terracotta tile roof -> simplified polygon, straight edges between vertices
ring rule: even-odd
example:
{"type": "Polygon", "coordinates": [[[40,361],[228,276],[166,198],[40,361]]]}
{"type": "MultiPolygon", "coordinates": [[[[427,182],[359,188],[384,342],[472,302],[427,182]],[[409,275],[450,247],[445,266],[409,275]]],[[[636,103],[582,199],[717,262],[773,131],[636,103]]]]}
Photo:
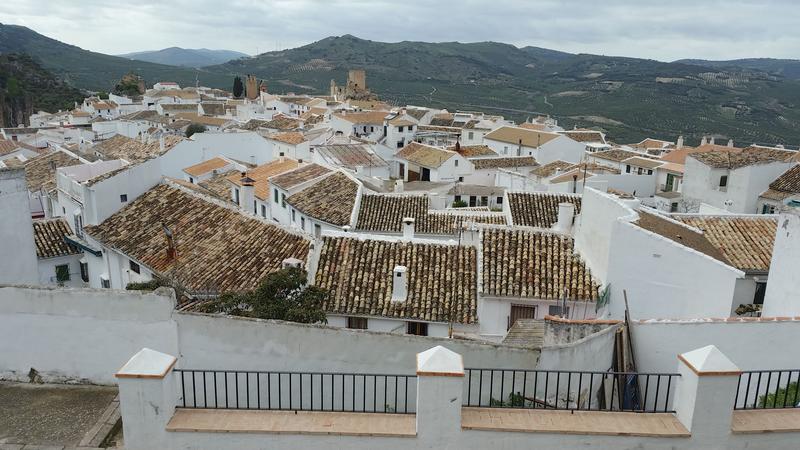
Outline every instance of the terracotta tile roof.
{"type": "Polygon", "coordinates": [[[239,174],[237,170],[233,169],[225,172],[214,174],[209,178],[201,182],[193,183],[184,180],[167,177],[172,182],[192,190],[201,194],[206,195],[231,204],[234,204],[231,197],[230,184],[226,178],[232,174],[239,174]]]}
{"type": "Polygon", "coordinates": [[[420,120],[427,114],[428,110],[418,109],[413,108],[409,108],[405,110],[406,114],[416,119],[416,120],[420,120]]]}
{"type": "Polygon", "coordinates": [[[546,124],[534,123],[526,123],[528,122],[517,125],[521,128],[539,131],[545,131],[547,127],[547,125],[546,124]]]}
{"type": "Polygon", "coordinates": [[[202,102],[201,105],[203,109],[204,115],[219,116],[225,115],[225,104],[218,102],[202,102]]]}
{"type": "Polygon", "coordinates": [[[453,114],[437,114],[430,121],[429,125],[435,127],[453,127],[453,114]]]}
{"type": "Polygon", "coordinates": [[[0,156],[1,156],[17,151],[20,147],[16,141],[6,140],[0,138],[0,156]]]}
{"type": "Polygon", "coordinates": [[[489,296],[534,298],[539,299],[559,299],[593,301],[598,298],[598,285],[592,277],[589,269],[574,250],[573,239],[562,235],[521,230],[484,229],[482,239],[482,293],[489,296]]]}
{"type": "Polygon", "coordinates": [[[638,153],[626,150],[620,149],[613,149],[604,151],[592,153],[589,157],[612,161],[621,162],[626,159],[637,156],[641,157],[642,155],[638,153]]]}
{"type": "Polygon", "coordinates": [[[664,148],[674,143],[673,142],[655,139],[647,138],[635,144],[631,144],[632,147],[644,149],[653,148],[664,148]]]}
{"type": "Polygon", "coordinates": [[[283,132],[281,133],[273,133],[268,136],[269,139],[293,145],[296,145],[301,143],[306,142],[306,140],[303,134],[299,132],[283,132]]]}
{"type": "Polygon", "coordinates": [[[30,192],[35,192],[40,191],[48,192],[56,188],[56,182],[55,175],[57,167],[63,167],[81,164],[80,160],[63,152],[56,151],[42,155],[26,160],[23,164],[25,171],[27,185],[30,192]]]}
{"type": "Polygon", "coordinates": [[[577,195],[560,194],[543,192],[538,192],[534,193],[507,193],[509,207],[514,225],[535,227],[542,228],[550,228],[558,221],[558,204],[565,202],[569,202],[575,204],[575,215],[579,214],[581,207],[581,197],[577,195]]]}
{"type": "Polygon", "coordinates": [[[250,131],[254,131],[262,127],[266,128],[270,121],[262,120],[252,119],[247,122],[237,127],[241,129],[250,131]]]}
{"type": "Polygon", "coordinates": [[[378,124],[383,125],[385,117],[390,114],[388,111],[369,111],[367,112],[349,112],[335,113],[334,115],[338,117],[354,124],[378,124]]]}
{"type": "Polygon", "coordinates": [[[260,127],[285,131],[297,130],[300,126],[300,120],[286,116],[281,115],[273,116],[272,120],[266,122],[260,125],[260,127]]]}
{"type": "Polygon", "coordinates": [[[741,148],[710,144],[706,144],[696,147],[684,147],[677,149],[673,149],[661,157],[662,162],[663,161],[680,164],[685,164],[686,157],[690,154],[697,153],[701,153],[714,151],[721,152],[730,152],[737,153],[742,151],[741,148]]]}
{"type": "Polygon", "coordinates": [[[64,239],[65,236],[73,234],[66,221],[62,218],[34,220],[33,225],[37,257],[41,259],[46,258],[51,258],[76,254],[81,253],[78,249],[66,243],[64,239]]]}
{"type": "Polygon", "coordinates": [[[183,171],[191,176],[195,176],[195,177],[203,175],[209,172],[218,170],[231,164],[231,162],[221,157],[215,157],[210,159],[183,169],[183,171]]]}
{"type": "Polygon", "coordinates": [[[633,156],[622,161],[623,163],[633,165],[639,167],[651,169],[655,169],[663,164],[661,161],[649,158],[638,156],[633,156]]]}
{"type": "Polygon", "coordinates": [[[396,158],[404,159],[418,165],[430,168],[437,168],[458,153],[415,142],[410,142],[395,154],[396,158]]]}
{"type": "Polygon", "coordinates": [[[164,148],[162,151],[159,140],[153,140],[149,142],[142,143],[140,139],[134,139],[121,135],[116,135],[108,139],[97,143],[91,149],[91,151],[100,153],[105,160],[120,159],[124,159],[134,164],[142,162],[161,155],[185,139],[180,136],[164,136],[164,148]]]}
{"type": "Polygon", "coordinates": [[[121,252],[161,274],[171,273],[191,291],[212,290],[218,292],[252,290],[269,273],[279,270],[284,259],[289,258],[306,259],[309,249],[309,241],[273,225],[205,200],[178,187],[162,184],[150,190],[98,225],[85,227],[85,232],[100,242],[121,252]],[[166,238],[162,223],[173,233],[177,252],[177,259],[168,258],[166,238]]]}
{"type": "Polygon", "coordinates": [[[206,116],[199,115],[196,113],[179,113],[175,115],[182,119],[190,121],[190,122],[209,126],[213,126],[220,127],[232,121],[231,119],[206,116]]]}
{"type": "Polygon", "coordinates": [[[356,230],[389,233],[400,233],[402,229],[402,220],[407,217],[415,218],[415,233],[424,234],[455,234],[461,221],[468,222],[496,224],[505,225],[506,221],[503,215],[480,216],[462,215],[450,213],[438,213],[429,210],[429,198],[425,195],[406,195],[400,196],[394,195],[366,194],[362,196],[356,226],[356,230]]]}
{"type": "Polygon", "coordinates": [[[595,142],[604,143],[606,142],[602,133],[598,131],[570,130],[568,131],[558,132],[578,142],[595,142]]]}
{"type": "MultiPolygon", "coordinates": [[[[247,171],[245,175],[254,180],[254,195],[259,199],[265,201],[269,199],[270,191],[269,178],[286,173],[295,169],[299,166],[298,161],[286,158],[282,161],[276,160],[256,167],[247,171]]],[[[233,172],[227,176],[227,180],[238,186],[242,186],[241,179],[241,173],[237,172],[233,172]]]]}
{"type": "Polygon", "coordinates": [[[726,264],[730,264],[720,250],[713,244],[708,239],[704,234],[695,231],[687,227],[673,222],[661,215],[647,212],[643,210],[639,210],[639,220],[634,223],[640,227],[669,239],[684,246],[688,247],[726,264]]]}
{"type": "Polygon", "coordinates": [[[475,322],[477,313],[477,284],[476,249],[470,246],[441,245],[334,237],[325,237],[315,278],[315,285],[329,290],[331,297],[324,307],[329,313],[378,316],[438,322],[448,322],[452,316],[453,322],[468,324],[475,322]],[[393,269],[398,265],[407,266],[407,299],[403,302],[392,302],[393,269]]]}
{"type": "Polygon", "coordinates": [[[389,124],[395,126],[410,126],[416,125],[416,122],[410,120],[402,116],[398,116],[388,121],[389,124]]]}
{"type": "Polygon", "coordinates": [[[540,166],[535,168],[529,172],[530,175],[539,177],[544,178],[548,178],[556,174],[557,171],[563,171],[573,166],[573,163],[561,160],[555,160],[551,162],[540,166]]]}
{"type": "MultiPolygon", "coordinates": [[[[761,193],[760,197],[777,201],[782,201],[786,199],[795,195],[794,193],[769,189],[761,193]]],[[[8,161],[3,161],[6,162],[8,161]]]]}
{"type": "Polygon", "coordinates": [[[154,98],[173,97],[190,100],[193,99],[199,99],[200,95],[196,92],[187,90],[179,89],[168,89],[164,90],[161,90],[146,94],[154,98]]]}
{"type": "Polygon", "coordinates": [[[193,103],[191,104],[183,104],[179,103],[177,104],[162,104],[161,107],[163,111],[170,113],[176,113],[183,112],[196,113],[198,110],[198,104],[193,103]]]}
{"type": "Polygon", "coordinates": [[[301,184],[320,177],[329,173],[331,170],[323,166],[312,163],[282,174],[281,175],[273,176],[270,181],[274,185],[286,190],[290,189],[301,184]]]}
{"type": "Polygon", "coordinates": [[[320,146],[315,147],[315,151],[324,156],[331,164],[345,167],[353,169],[358,166],[371,167],[381,167],[389,165],[384,160],[373,151],[369,145],[363,144],[334,144],[330,145],[320,146]]]}
{"type": "Polygon", "coordinates": [[[769,186],[770,190],[778,191],[789,195],[800,193],[800,164],[798,164],[786,171],[772,182],[769,186]]]}
{"type": "Polygon", "coordinates": [[[523,128],[507,126],[503,126],[485,135],[484,139],[494,140],[511,144],[518,145],[521,140],[523,146],[535,148],[559,137],[559,134],[523,128]]]}
{"type": "Polygon", "coordinates": [[[286,201],[302,213],[319,220],[338,226],[349,225],[358,190],[358,184],[340,171],[324,178],[311,186],[289,196],[286,201]]]}
{"type": "Polygon", "coordinates": [[[488,158],[482,158],[470,159],[470,161],[477,170],[499,168],[509,168],[530,167],[534,167],[538,165],[534,157],[528,156],[524,156],[520,157],[510,157],[488,158]]]}
{"type": "Polygon", "coordinates": [[[773,162],[789,162],[794,155],[794,152],[767,148],[748,147],[737,153],[716,151],[701,153],[692,153],[688,155],[707,166],[717,168],[723,168],[736,169],[752,165],[772,163],[773,162]]]}
{"type": "Polygon", "coordinates": [[[767,216],[757,217],[727,216],[702,216],[678,215],[673,218],[703,231],[703,235],[716,247],[733,266],[744,271],[769,271],[777,224],[776,218],[767,216]]]}
{"type": "Polygon", "coordinates": [[[448,150],[456,152],[467,158],[471,157],[482,156],[498,156],[498,154],[486,145],[472,145],[470,146],[460,146],[457,148],[453,146],[447,148],[448,150]]]}

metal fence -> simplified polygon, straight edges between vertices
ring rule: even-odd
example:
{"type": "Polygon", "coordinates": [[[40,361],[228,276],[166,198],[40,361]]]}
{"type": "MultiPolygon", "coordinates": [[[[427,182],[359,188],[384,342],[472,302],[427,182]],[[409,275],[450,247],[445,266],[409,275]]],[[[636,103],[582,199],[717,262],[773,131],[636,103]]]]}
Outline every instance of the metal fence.
{"type": "Polygon", "coordinates": [[[785,369],[779,370],[745,371],[739,375],[738,383],[734,406],[735,410],[760,409],[795,408],[800,408],[800,395],[798,395],[798,386],[800,382],[800,369],[785,369]]]}
{"type": "Polygon", "coordinates": [[[488,369],[465,369],[464,406],[508,408],[532,408],[597,411],[628,411],[649,413],[662,412],[674,412],[671,403],[671,393],[679,374],[665,373],[646,373],[539,370],[488,369]]]}
{"type": "Polygon", "coordinates": [[[416,376],[409,375],[297,372],[231,371],[174,369],[179,385],[179,408],[284,410],[295,411],[329,411],[383,413],[414,413],[416,409],[416,376]]]}

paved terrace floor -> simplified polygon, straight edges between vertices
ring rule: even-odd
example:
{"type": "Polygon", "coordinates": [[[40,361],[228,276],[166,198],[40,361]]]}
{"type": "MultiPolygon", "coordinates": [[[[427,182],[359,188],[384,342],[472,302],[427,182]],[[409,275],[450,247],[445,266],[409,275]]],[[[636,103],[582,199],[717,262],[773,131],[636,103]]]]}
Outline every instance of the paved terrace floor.
{"type": "Polygon", "coordinates": [[[0,382],[0,450],[39,448],[56,449],[76,447],[81,448],[99,447],[99,442],[88,447],[82,440],[102,425],[117,395],[117,389],[113,387],[75,385],[50,385],[0,382]]]}

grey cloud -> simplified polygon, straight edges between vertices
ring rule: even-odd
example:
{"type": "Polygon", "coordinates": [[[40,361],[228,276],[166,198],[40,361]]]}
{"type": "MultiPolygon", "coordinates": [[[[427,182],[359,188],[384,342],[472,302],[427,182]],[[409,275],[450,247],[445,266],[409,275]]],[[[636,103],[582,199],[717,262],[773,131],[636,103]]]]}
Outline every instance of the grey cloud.
{"type": "Polygon", "coordinates": [[[411,0],[403,2],[379,0],[279,0],[275,1],[229,0],[116,1],[86,0],[76,1],[6,0],[0,3],[0,22],[24,24],[45,35],[92,50],[113,54],[171,46],[225,48],[252,53],[302,45],[332,35],[352,34],[363,38],[382,41],[500,41],[520,46],[531,45],[573,52],[609,54],[668,60],[688,57],[722,59],[759,56],[766,57],[797,58],[796,48],[800,48],[800,32],[794,22],[800,14],[800,3],[793,0],[752,1],[746,0],[683,0],[661,1],[607,0],[600,2],[580,0],[494,1],[463,0],[459,2],[411,0]]]}

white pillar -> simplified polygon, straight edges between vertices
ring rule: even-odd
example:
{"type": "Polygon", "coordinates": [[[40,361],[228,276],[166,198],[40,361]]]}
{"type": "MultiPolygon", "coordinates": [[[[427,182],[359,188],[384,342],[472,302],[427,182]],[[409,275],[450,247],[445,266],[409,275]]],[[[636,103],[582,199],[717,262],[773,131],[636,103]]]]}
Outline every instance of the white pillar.
{"type": "Polygon", "coordinates": [[[454,440],[461,432],[461,415],[464,372],[463,360],[461,355],[441,346],[437,346],[417,355],[417,406],[416,419],[417,435],[421,442],[431,443],[430,448],[449,448],[454,440]]]}
{"type": "Polygon", "coordinates": [[[789,316],[800,316],[800,300],[797,295],[800,290],[800,277],[797,276],[800,265],[800,208],[789,208],[780,214],[778,220],[762,314],[763,317],[789,316]]]}
{"type": "Polygon", "coordinates": [[[177,398],[173,369],[177,359],[173,356],[149,349],[145,347],[128,361],[115,375],[118,382],[125,448],[131,450],[168,449],[166,426],[174,414],[177,398]]]}
{"type": "Polygon", "coordinates": [[[731,434],[732,416],[740,369],[733,363],[714,345],[710,345],[679,355],[678,371],[681,376],[677,381],[674,400],[674,407],[678,419],[694,437],[698,435],[705,435],[721,437],[731,434]]]}

